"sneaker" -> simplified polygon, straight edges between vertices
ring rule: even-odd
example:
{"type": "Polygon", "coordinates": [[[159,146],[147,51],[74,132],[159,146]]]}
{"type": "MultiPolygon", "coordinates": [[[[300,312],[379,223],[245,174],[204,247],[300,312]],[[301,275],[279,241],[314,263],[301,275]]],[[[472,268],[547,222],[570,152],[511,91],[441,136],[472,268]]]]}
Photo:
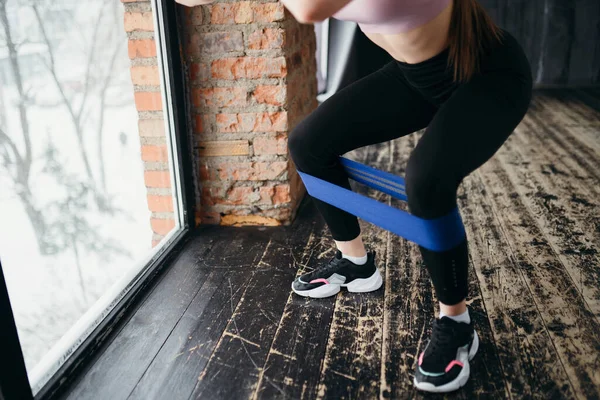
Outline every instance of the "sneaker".
{"type": "Polygon", "coordinates": [[[454,391],[465,385],[470,375],[470,368],[469,361],[473,359],[478,349],[479,343],[478,336],[473,327],[473,321],[469,324],[457,322],[450,318],[444,317],[434,321],[431,339],[420,356],[414,378],[414,385],[420,390],[437,393],[454,391]]]}
{"type": "Polygon", "coordinates": [[[292,284],[292,288],[295,293],[302,296],[314,298],[322,298],[334,295],[339,292],[341,287],[346,287],[349,292],[369,292],[379,289],[382,285],[382,278],[378,269],[375,265],[375,252],[369,252],[366,264],[362,265],[357,265],[350,261],[342,257],[342,253],[338,250],[335,257],[328,263],[319,267],[311,272],[303,275],[296,279],[292,284]]]}

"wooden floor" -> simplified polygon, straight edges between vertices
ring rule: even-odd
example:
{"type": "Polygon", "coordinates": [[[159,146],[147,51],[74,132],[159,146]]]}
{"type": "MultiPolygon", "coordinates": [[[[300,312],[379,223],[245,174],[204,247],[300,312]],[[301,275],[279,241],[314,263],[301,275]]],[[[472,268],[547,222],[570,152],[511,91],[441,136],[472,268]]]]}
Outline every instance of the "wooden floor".
{"type": "MultiPolygon", "coordinates": [[[[385,278],[384,289],[367,294],[340,293],[336,298],[309,300],[290,294],[290,284],[296,275],[333,256],[332,243],[323,222],[308,200],[292,228],[234,228],[214,227],[201,230],[112,341],[66,396],[70,399],[377,399],[407,399],[423,397],[412,388],[413,369],[418,349],[428,337],[435,310],[435,300],[429,278],[415,245],[368,224],[363,224],[367,243],[378,252],[379,267],[385,278]]],[[[470,309],[482,341],[472,365],[471,378],[466,387],[448,398],[488,398],[600,399],[600,90],[538,91],[527,116],[498,154],[464,182],[458,199],[470,242],[470,309]]],[[[400,175],[419,135],[354,152],[352,158],[400,175]]],[[[389,197],[372,191],[368,194],[390,203],[389,197]]]]}

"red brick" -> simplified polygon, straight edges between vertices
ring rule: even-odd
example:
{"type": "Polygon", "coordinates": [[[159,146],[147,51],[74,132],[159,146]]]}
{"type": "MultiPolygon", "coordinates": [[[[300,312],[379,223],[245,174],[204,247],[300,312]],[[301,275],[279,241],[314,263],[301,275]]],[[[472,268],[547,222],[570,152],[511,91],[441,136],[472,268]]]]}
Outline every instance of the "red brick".
{"type": "Polygon", "coordinates": [[[288,128],[286,112],[265,112],[263,113],[250,113],[228,114],[216,114],[216,121],[218,132],[230,133],[245,132],[285,132],[288,128]]]}
{"type": "Polygon", "coordinates": [[[196,88],[192,90],[192,100],[195,107],[237,107],[244,106],[248,103],[246,99],[247,95],[246,89],[239,87],[226,88],[220,87],[218,88],[196,88]]]}
{"type": "Polygon", "coordinates": [[[175,221],[172,219],[163,219],[151,218],[151,225],[154,232],[161,235],[165,235],[169,233],[175,226],[175,221]]]}
{"type": "Polygon", "coordinates": [[[144,171],[144,179],[146,187],[153,188],[171,188],[170,179],[170,171],[144,171]]]}
{"type": "Polygon", "coordinates": [[[244,44],[242,32],[238,31],[227,31],[225,32],[198,32],[191,35],[190,38],[189,50],[191,54],[196,55],[203,53],[210,54],[244,51],[244,44]]]}
{"type": "Polygon", "coordinates": [[[165,124],[163,119],[145,119],[138,121],[138,127],[140,136],[147,137],[165,137],[165,124]]]}
{"type": "Polygon", "coordinates": [[[281,222],[274,218],[265,217],[257,215],[226,215],[221,218],[221,225],[236,226],[276,226],[281,225],[281,222]]]}
{"type": "Polygon", "coordinates": [[[252,5],[248,2],[239,2],[236,6],[234,19],[236,23],[241,24],[245,24],[252,23],[254,18],[253,15],[252,5]]]}
{"type": "Polygon", "coordinates": [[[162,98],[160,92],[134,92],[135,103],[138,111],[162,111],[162,98]]]}
{"type": "Polygon", "coordinates": [[[262,86],[257,86],[253,92],[252,96],[257,103],[274,105],[277,106],[282,106],[286,101],[287,91],[285,86],[281,85],[274,86],[268,85],[262,86]]]}
{"type": "Polygon", "coordinates": [[[260,3],[254,2],[252,3],[253,15],[253,22],[263,23],[268,22],[275,22],[283,20],[285,16],[284,7],[282,3],[278,1],[273,3],[260,3]]]}
{"type": "Polygon", "coordinates": [[[265,28],[263,29],[259,29],[251,33],[248,38],[248,49],[255,50],[260,50],[277,49],[282,48],[284,44],[285,32],[283,29],[275,28],[265,28]]]}
{"type": "Polygon", "coordinates": [[[251,204],[259,198],[258,195],[254,195],[254,190],[252,187],[244,186],[234,187],[225,192],[225,190],[221,188],[211,187],[203,187],[202,192],[202,205],[213,205],[217,204],[230,205],[234,205],[251,204]]]}
{"type": "Polygon", "coordinates": [[[185,22],[186,20],[186,24],[194,26],[202,25],[203,21],[203,14],[202,7],[184,7],[184,12],[186,17],[185,22]]]}
{"type": "Polygon", "coordinates": [[[206,187],[202,187],[201,192],[201,199],[200,197],[201,205],[202,207],[215,205],[213,198],[215,195],[216,189],[214,188],[206,187]]]}
{"type": "Polygon", "coordinates": [[[268,186],[264,186],[259,189],[260,197],[260,203],[264,204],[275,205],[282,204],[286,204],[291,202],[290,189],[290,184],[280,184],[282,185],[268,186]]]}
{"type": "Polygon", "coordinates": [[[254,174],[253,163],[249,162],[242,162],[238,163],[222,163],[217,167],[217,171],[220,179],[225,180],[249,180],[254,174]]]}
{"type": "Polygon", "coordinates": [[[201,181],[213,180],[216,179],[216,176],[212,176],[211,172],[209,169],[208,165],[201,165],[199,169],[200,177],[201,181]]]}
{"type": "Polygon", "coordinates": [[[199,156],[236,156],[249,155],[249,144],[247,140],[229,140],[227,141],[208,141],[199,143],[199,156]]]}
{"type": "Polygon", "coordinates": [[[301,51],[301,56],[302,64],[303,68],[307,71],[316,71],[316,60],[314,56],[316,49],[313,47],[309,45],[310,46],[304,46],[301,51]]]}
{"type": "Polygon", "coordinates": [[[273,208],[262,211],[262,213],[265,217],[274,219],[282,223],[285,223],[289,221],[291,217],[292,211],[291,207],[285,207],[281,207],[273,208]]]}
{"type": "Polygon", "coordinates": [[[148,195],[147,199],[149,210],[153,212],[173,212],[174,209],[173,204],[173,200],[172,196],[148,195]]]}
{"type": "Polygon", "coordinates": [[[221,221],[221,216],[218,212],[206,211],[201,211],[199,215],[200,223],[203,224],[219,224],[221,221]]]}
{"type": "Polygon", "coordinates": [[[260,199],[260,203],[265,204],[269,204],[269,205],[273,204],[272,198],[275,192],[275,190],[274,186],[264,186],[259,189],[260,199]]]}
{"type": "Polygon", "coordinates": [[[214,60],[211,65],[211,74],[213,78],[232,80],[243,78],[249,79],[270,78],[284,78],[287,74],[286,62],[284,57],[271,58],[253,57],[240,57],[236,58],[227,58],[214,60]]]}
{"type": "MultiPolygon", "coordinates": [[[[249,1],[226,0],[202,8],[204,22],[199,14],[196,21],[192,21],[192,11],[186,11],[186,28],[194,37],[188,36],[186,60],[190,66],[190,99],[195,108],[192,113],[197,143],[206,150],[232,149],[228,141],[242,139],[255,150],[248,153],[259,157],[252,158],[245,154],[211,159],[200,157],[197,175],[202,187],[201,202],[196,218],[203,223],[218,223],[237,226],[288,222],[297,205],[302,186],[287,157],[287,133],[292,119],[295,125],[305,116],[314,102],[314,46],[314,34],[311,26],[302,26],[291,19],[282,24],[270,23],[285,20],[288,16],[280,2],[273,0],[249,1]],[[206,27],[196,28],[199,23],[209,24],[208,19],[213,26],[208,33],[206,27]],[[286,56],[280,57],[265,56],[281,51],[286,56]],[[275,155],[277,161],[260,160],[275,155]],[[246,80],[270,79],[269,83],[246,80]],[[215,133],[229,140],[217,140],[215,133]]],[[[201,152],[196,149],[196,157],[201,152]]]]}
{"type": "Polygon", "coordinates": [[[235,23],[235,3],[222,3],[220,4],[216,4],[210,7],[211,24],[231,24],[235,23]]]}
{"type": "Polygon", "coordinates": [[[125,31],[129,32],[134,31],[154,31],[153,17],[152,12],[124,12],[124,27],[125,31]]]}
{"type": "MultiPolygon", "coordinates": [[[[314,33],[305,31],[301,28],[305,25],[301,24],[298,24],[286,30],[286,44],[287,48],[291,49],[297,47],[300,43],[308,41],[308,35],[314,35],[314,33]]],[[[312,28],[312,25],[306,25],[308,26],[312,28]]]]}
{"type": "Polygon", "coordinates": [[[274,180],[281,179],[287,169],[287,162],[276,161],[274,162],[231,162],[221,163],[217,168],[220,179],[225,180],[255,180],[259,181],[264,180],[274,180]]]}
{"type": "Polygon", "coordinates": [[[198,133],[202,133],[204,124],[203,121],[204,115],[200,114],[196,114],[195,117],[195,123],[194,132],[198,133]]]}
{"type": "Polygon", "coordinates": [[[284,136],[278,136],[275,138],[268,138],[263,137],[255,138],[253,142],[254,154],[259,155],[287,154],[287,138],[284,136]]]}
{"type": "Polygon", "coordinates": [[[131,70],[131,77],[133,85],[160,85],[160,79],[158,66],[132,66],[130,72],[131,70]]]}
{"type": "Polygon", "coordinates": [[[141,152],[142,160],[146,161],[167,162],[168,160],[168,154],[166,145],[156,146],[145,145],[147,146],[142,146],[141,152]]]}
{"type": "Polygon", "coordinates": [[[192,81],[203,82],[207,81],[210,77],[210,66],[205,63],[192,63],[190,70],[190,77],[192,81]]]}
{"type": "Polygon", "coordinates": [[[152,39],[141,39],[137,40],[128,40],[128,54],[131,59],[138,58],[145,58],[156,57],[157,53],[155,41],[152,39]]]}
{"type": "Polygon", "coordinates": [[[242,186],[244,187],[235,187],[230,189],[227,193],[227,204],[251,204],[255,202],[260,198],[254,191],[253,187],[242,186]]]}
{"type": "Polygon", "coordinates": [[[289,203],[291,202],[290,191],[290,185],[288,184],[282,184],[284,185],[279,185],[275,186],[275,192],[272,199],[274,204],[280,204],[289,203]]]}
{"type": "Polygon", "coordinates": [[[241,1],[242,2],[216,4],[210,7],[211,20],[211,24],[235,24],[233,23],[243,24],[255,22],[274,22],[283,20],[285,15],[283,6],[280,2],[270,3],[259,3],[255,2],[241,1]]]}

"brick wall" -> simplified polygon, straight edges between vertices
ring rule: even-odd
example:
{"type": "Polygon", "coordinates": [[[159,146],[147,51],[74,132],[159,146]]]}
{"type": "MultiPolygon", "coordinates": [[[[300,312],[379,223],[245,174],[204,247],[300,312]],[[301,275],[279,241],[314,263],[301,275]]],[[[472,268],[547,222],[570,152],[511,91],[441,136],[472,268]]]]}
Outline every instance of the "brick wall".
{"type": "Polygon", "coordinates": [[[128,53],[131,60],[131,78],[134,88],[134,96],[139,118],[138,124],[144,172],[144,179],[147,190],[147,202],[151,215],[150,223],[153,231],[152,245],[157,245],[160,241],[175,225],[171,192],[171,186],[161,99],[159,73],[157,62],[152,10],[149,1],[127,0],[122,0],[125,9],[124,20],[124,26],[128,36],[128,53]]]}
{"type": "MultiPolygon", "coordinates": [[[[203,223],[230,225],[276,225],[289,223],[304,192],[304,188],[287,154],[287,133],[306,115],[316,107],[316,89],[315,39],[312,25],[299,25],[278,1],[263,0],[259,1],[220,1],[210,5],[191,8],[181,7],[185,63],[188,68],[196,160],[198,172],[200,206],[196,221],[203,223]]],[[[141,16],[135,23],[144,26],[141,16]]],[[[145,77],[145,70],[138,73],[145,77]]]]}

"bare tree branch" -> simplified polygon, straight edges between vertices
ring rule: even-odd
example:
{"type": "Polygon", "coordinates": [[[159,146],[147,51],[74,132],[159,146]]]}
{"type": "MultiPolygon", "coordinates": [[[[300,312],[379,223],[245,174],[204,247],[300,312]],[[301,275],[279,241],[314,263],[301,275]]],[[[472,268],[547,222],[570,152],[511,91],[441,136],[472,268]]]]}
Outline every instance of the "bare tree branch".
{"type": "Polygon", "coordinates": [[[20,154],[16,146],[12,140],[5,134],[3,130],[0,129],[0,144],[4,152],[3,156],[5,165],[8,171],[12,176],[13,183],[22,181],[24,172],[22,168],[23,166],[23,162],[20,154]],[[8,166],[12,164],[16,166],[16,170],[13,172],[8,166]],[[14,161],[11,162],[11,154],[14,161]]]}
{"type": "Polygon", "coordinates": [[[54,57],[54,51],[48,36],[42,19],[36,4],[31,6],[39,25],[41,34],[45,44],[47,45],[51,65],[47,66],[55,84],[57,87],[67,109],[72,119],[85,168],[88,177],[93,183],[95,180],[83,141],[83,136],[80,123],[80,115],[77,114],[73,108],[70,99],[67,98],[62,85],[57,75],[54,57]]]}
{"type": "Polygon", "coordinates": [[[12,38],[11,29],[6,10],[6,0],[0,0],[0,19],[4,28],[4,33],[6,44],[8,51],[11,68],[19,96],[18,106],[22,131],[25,147],[25,156],[21,157],[17,150],[21,162],[20,167],[23,171],[23,178],[28,181],[32,158],[31,142],[29,129],[29,125],[27,117],[27,111],[25,105],[25,95],[23,87],[23,82],[18,61],[18,54],[14,42],[12,38]]]}
{"type": "Polygon", "coordinates": [[[56,85],[65,104],[72,118],[77,125],[79,116],[75,112],[71,105],[70,99],[68,99],[60,81],[58,78],[56,71],[53,47],[46,32],[46,30],[37,6],[35,4],[31,6],[37,19],[42,37],[47,47],[48,51],[48,55],[50,60],[49,64],[45,63],[45,65],[48,69],[51,74],[55,84],[56,85]]]}
{"type": "Polygon", "coordinates": [[[100,167],[100,182],[104,190],[106,190],[106,181],[104,160],[103,147],[103,127],[105,107],[106,97],[106,93],[110,85],[113,75],[113,69],[122,46],[123,42],[121,42],[114,48],[113,52],[100,93],[100,111],[99,122],[97,130],[97,148],[100,167]]]}
{"type": "Polygon", "coordinates": [[[94,66],[94,58],[96,51],[96,46],[99,41],[98,38],[98,34],[105,8],[105,5],[103,5],[95,22],[94,30],[90,41],[91,47],[88,55],[88,59],[86,67],[86,72],[84,82],[84,87],[83,96],[78,113],[80,115],[86,103],[86,100],[89,92],[89,88],[91,76],[92,67],[94,66]]]}
{"type": "Polygon", "coordinates": [[[10,66],[17,90],[19,95],[18,104],[22,134],[25,147],[25,157],[20,153],[16,145],[6,133],[0,130],[0,141],[4,146],[7,152],[9,148],[15,158],[16,176],[13,176],[13,181],[17,189],[16,193],[23,205],[27,214],[36,236],[38,247],[43,255],[47,248],[46,225],[43,214],[36,208],[29,184],[29,179],[32,160],[32,150],[30,136],[30,129],[27,115],[26,100],[27,96],[24,90],[23,82],[16,47],[11,32],[11,28],[6,9],[7,0],[0,0],[0,20],[3,26],[5,39],[9,54],[10,66]]]}
{"type": "MultiPolygon", "coordinates": [[[[101,209],[106,202],[97,190],[85,150],[83,146],[84,127],[92,110],[94,116],[99,115],[95,108],[100,102],[100,125],[98,129],[98,142],[101,143],[104,118],[104,111],[109,89],[114,80],[111,74],[115,66],[119,46],[103,41],[102,29],[94,29],[93,41],[102,42],[92,47],[91,55],[87,59],[92,64],[102,59],[98,66],[88,66],[85,94],[89,93],[89,97],[84,97],[83,107],[76,107],[58,78],[59,61],[49,34],[48,20],[43,18],[44,10],[40,0],[38,0],[31,6],[43,40],[47,47],[49,56],[43,60],[60,95],[61,103],[65,105],[71,118],[86,167],[89,179],[83,178],[76,172],[69,174],[56,156],[56,151],[47,151],[44,157],[46,161],[43,172],[54,177],[59,185],[67,190],[67,197],[45,203],[42,210],[41,198],[35,196],[29,184],[29,177],[32,160],[32,151],[29,139],[30,126],[27,118],[28,94],[25,88],[18,59],[17,45],[10,35],[11,30],[6,10],[7,0],[0,0],[0,21],[3,25],[4,36],[8,36],[10,61],[9,66],[13,74],[19,97],[17,105],[20,111],[23,137],[25,142],[26,156],[23,155],[23,147],[20,140],[9,137],[0,125],[0,157],[10,169],[10,175],[15,186],[14,190],[26,212],[36,237],[40,254],[50,254],[72,248],[78,258],[91,251],[105,258],[113,254],[128,255],[125,249],[108,238],[102,237],[90,223],[89,215],[92,196],[101,209]],[[106,75],[102,71],[105,64],[110,60],[106,75]],[[101,96],[97,101],[95,95],[96,90],[101,90],[101,96]],[[100,52],[103,45],[107,50],[100,52]],[[94,106],[85,106],[86,102],[94,106]],[[65,240],[72,240],[65,245],[65,240]],[[54,211],[48,212],[49,207],[54,211]]],[[[86,289],[81,278],[82,291],[86,289]]],[[[120,210],[110,207],[111,212],[120,210]]],[[[115,37],[109,36],[110,42],[115,37]]]]}
{"type": "Polygon", "coordinates": [[[21,165],[23,164],[23,161],[17,147],[10,137],[1,129],[0,130],[0,144],[3,144],[7,146],[12,152],[18,164],[21,165]]]}

